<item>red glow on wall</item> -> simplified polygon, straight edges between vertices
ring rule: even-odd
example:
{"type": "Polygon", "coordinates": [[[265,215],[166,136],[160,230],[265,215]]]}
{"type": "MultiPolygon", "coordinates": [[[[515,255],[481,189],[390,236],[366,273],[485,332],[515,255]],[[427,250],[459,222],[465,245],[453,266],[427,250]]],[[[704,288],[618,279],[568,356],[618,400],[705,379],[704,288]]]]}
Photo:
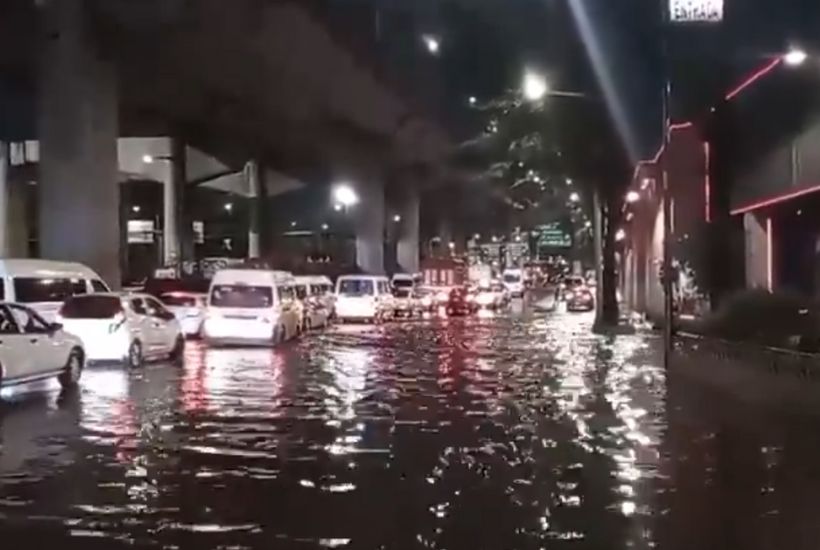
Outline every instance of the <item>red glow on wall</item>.
{"type": "Polygon", "coordinates": [[[704,160],[704,167],[705,171],[704,176],[704,199],[705,219],[707,223],[711,223],[711,147],[709,142],[703,142],[704,160]]]}
{"type": "Polygon", "coordinates": [[[820,191],[820,185],[816,185],[811,187],[798,190],[786,193],[763,200],[740,207],[731,211],[732,216],[745,213],[784,202],[794,198],[806,195],[820,191]]]}
{"type": "Polygon", "coordinates": [[[782,60],[782,57],[777,57],[769,62],[765,65],[754,72],[741,83],[726,94],[725,98],[727,101],[731,100],[757,81],[765,76],[781,64],[782,60]]]}

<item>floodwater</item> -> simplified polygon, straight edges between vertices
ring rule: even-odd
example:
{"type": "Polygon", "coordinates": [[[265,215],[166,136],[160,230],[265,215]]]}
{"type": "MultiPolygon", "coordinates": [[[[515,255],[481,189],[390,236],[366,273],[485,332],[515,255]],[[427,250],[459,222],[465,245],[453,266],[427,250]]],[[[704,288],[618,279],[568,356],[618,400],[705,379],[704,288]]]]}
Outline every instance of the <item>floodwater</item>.
{"type": "Polygon", "coordinates": [[[589,314],[517,312],[492,317],[412,322],[374,327],[342,325],[275,350],[210,350],[192,343],[183,368],[160,363],[131,373],[119,368],[88,368],[80,391],[61,396],[53,385],[5,391],[0,411],[0,541],[16,541],[15,548],[105,549],[126,548],[444,548],[448,549],[631,548],[720,549],[815,548],[820,537],[820,431],[812,419],[776,417],[662,372],[657,340],[647,335],[604,337],[591,335],[589,314]]]}

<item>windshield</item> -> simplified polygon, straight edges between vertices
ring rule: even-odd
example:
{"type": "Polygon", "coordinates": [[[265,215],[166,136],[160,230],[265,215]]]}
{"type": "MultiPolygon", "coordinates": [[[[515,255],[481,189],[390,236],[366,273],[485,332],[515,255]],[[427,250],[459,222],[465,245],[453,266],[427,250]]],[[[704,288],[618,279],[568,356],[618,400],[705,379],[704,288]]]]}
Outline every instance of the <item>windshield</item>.
{"type": "Polygon", "coordinates": [[[122,312],[122,304],[120,298],[116,296],[87,295],[70,298],[63,305],[60,312],[61,316],[67,319],[110,319],[122,312]]]}
{"type": "Polygon", "coordinates": [[[393,293],[395,297],[400,298],[407,298],[411,297],[412,293],[412,291],[408,289],[395,289],[393,293]]]}
{"type": "Polygon", "coordinates": [[[406,279],[397,279],[392,282],[394,283],[393,284],[394,288],[411,288],[414,286],[414,282],[412,280],[406,279]]]}
{"type": "Polygon", "coordinates": [[[22,303],[53,302],[62,302],[69,297],[87,292],[86,281],[79,279],[24,278],[19,277],[14,279],[13,283],[15,292],[15,301],[22,303]]]}
{"type": "Polygon", "coordinates": [[[369,296],[374,294],[374,281],[367,279],[349,279],[340,281],[338,294],[352,297],[369,296]]]}
{"type": "Polygon", "coordinates": [[[270,308],[273,304],[273,288],[264,286],[234,285],[218,285],[213,288],[211,293],[210,304],[215,307],[234,308],[244,308],[253,309],[270,308]]]}
{"type": "Polygon", "coordinates": [[[198,301],[196,297],[188,295],[165,294],[161,296],[161,300],[166,306],[177,307],[195,307],[198,305],[198,301]]]}
{"type": "Polygon", "coordinates": [[[518,274],[514,274],[509,273],[505,274],[503,278],[505,283],[516,283],[520,282],[521,278],[522,277],[518,274]]]}

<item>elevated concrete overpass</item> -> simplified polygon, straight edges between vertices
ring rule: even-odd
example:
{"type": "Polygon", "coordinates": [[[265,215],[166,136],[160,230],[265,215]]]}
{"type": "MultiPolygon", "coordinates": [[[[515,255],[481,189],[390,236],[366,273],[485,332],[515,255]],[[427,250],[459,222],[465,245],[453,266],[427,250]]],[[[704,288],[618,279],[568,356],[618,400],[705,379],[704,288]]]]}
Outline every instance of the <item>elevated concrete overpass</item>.
{"type": "MultiPolygon", "coordinates": [[[[268,0],[141,0],[9,0],[0,7],[0,102],[4,105],[0,136],[6,142],[40,140],[38,180],[40,255],[83,261],[115,283],[119,281],[119,247],[118,184],[125,159],[117,140],[121,137],[167,137],[170,177],[179,196],[194,170],[179,151],[199,150],[229,172],[252,174],[245,165],[269,168],[255,171],[257,179],[272,170],[308,184],[346,180],[358,185],[362,203],[358,209],[357,254],[360,267],[370,272],[383,270],[384,192],[386,181],[401,188],[407,230],[400,240],[404,266],[414,269],[418,255],[418,180],[440,173],[450,145],[444,132],[373,75],[372,71],[336,42],[326,27],[296,2],[268,0]]],[[[175,230],[185,236],[184,212],[178,209],[175,230]]]]}

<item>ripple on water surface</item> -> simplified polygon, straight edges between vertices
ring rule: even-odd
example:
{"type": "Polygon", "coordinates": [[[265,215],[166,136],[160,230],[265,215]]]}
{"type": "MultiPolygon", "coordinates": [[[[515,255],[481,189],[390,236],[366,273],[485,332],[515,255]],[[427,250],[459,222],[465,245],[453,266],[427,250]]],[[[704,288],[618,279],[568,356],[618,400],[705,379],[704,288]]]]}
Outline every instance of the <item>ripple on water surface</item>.
{"type": "MultiPolygon", "coordinates": [[[[191,548],[552,548],[683,547],[675,541],[688,540],[691,548],[710,546],[709,534],[682,511],[682,499],[693,498],[692,506],[714,511],[713,496],[734,497],[716,490],[714,418],[698,408],[702,394],[684,386],[669,395],[654,340],[645,336],[601,337],[590,335],[588,315],[510,316],[416,322],[375,327],[340,326],[276,350],[207,349],[192,343],[183,369],[160,363],[132,373],[118,368],[89,368],[80,393],[58,396],[55,388],[13,391],[1,411],[0,437],[0,533],[23,533],[35,540],[77,548],[143,546],[191,548]]],[[[759,459],[743,458],[770,472],[768,504],[774,503],[778,464],[790,459],[775,443],[759,459]]],[[[748,442],[748,451],[758,457],[756,443],[748,442]]],[[[694,510],[691,516],[706,519],[707,513],[694,510]]]]}

